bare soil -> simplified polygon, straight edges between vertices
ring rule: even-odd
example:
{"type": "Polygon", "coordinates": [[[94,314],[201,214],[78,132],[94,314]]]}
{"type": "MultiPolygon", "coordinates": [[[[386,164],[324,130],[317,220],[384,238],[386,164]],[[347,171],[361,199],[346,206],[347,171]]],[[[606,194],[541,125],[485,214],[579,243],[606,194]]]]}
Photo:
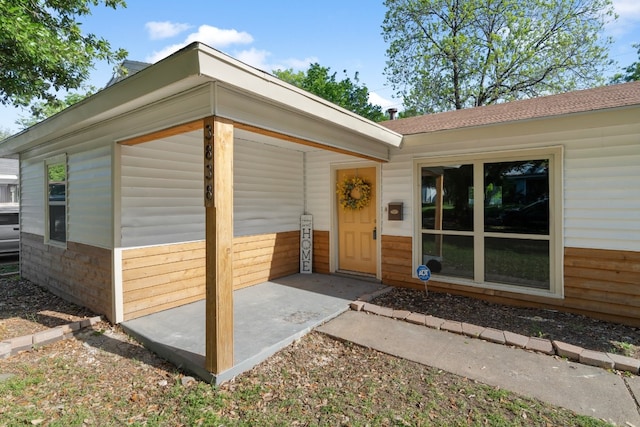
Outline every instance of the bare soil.
{"type": "Polygon", "coordinates": [[[0,278],[0,340],[32,334],[50,328],[67,324],[86,318],[96,316],[92,311],[69,302],[52,294],[46,290],[16,276],[5,276],[0,278]]]}

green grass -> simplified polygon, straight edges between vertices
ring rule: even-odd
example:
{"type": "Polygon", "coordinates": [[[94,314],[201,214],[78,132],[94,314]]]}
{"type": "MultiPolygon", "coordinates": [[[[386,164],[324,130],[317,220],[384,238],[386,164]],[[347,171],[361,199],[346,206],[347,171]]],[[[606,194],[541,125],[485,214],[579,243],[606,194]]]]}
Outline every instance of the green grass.
{"type": "Polygon", "coordinates": [[[19,271],[19,263],[15,262],[17,263],[4,264],[0,265],[0,274],[18,273],[19,271]]]}
{"type": "Polygon", "coordinates": [[[633,344],[627,342],[617,341],[610,341],[614,345],[610,352],[620,354],[626,356],[632,356],[635,352],[636,346],[633,344]]]}

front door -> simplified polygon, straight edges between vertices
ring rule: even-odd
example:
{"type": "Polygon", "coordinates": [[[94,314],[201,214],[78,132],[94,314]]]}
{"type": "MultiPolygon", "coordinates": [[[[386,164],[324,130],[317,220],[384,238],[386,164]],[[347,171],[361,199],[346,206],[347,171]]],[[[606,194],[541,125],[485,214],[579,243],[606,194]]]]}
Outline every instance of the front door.
{"type": "Polygon", "coordinates": [[[376,167],[369,168],[345,169],[337,171],[337,182],[339,191],[337,195],[339,250],[339,270],[375,275],[377,271],[377,248],[376,243],[377,239],[376,167]],[[349,192],[350,187],[354,190],[349,192]],[[368,186],[369,191],[364,187],[368,186]],[[365,192],[364,198],[362,192],[365,192]]]}

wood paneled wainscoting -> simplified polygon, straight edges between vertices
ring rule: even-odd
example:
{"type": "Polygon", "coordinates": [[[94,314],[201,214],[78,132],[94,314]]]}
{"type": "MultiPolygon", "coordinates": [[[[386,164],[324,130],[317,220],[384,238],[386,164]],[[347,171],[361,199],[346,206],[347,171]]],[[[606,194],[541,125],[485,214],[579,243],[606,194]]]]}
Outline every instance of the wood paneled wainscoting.
{"type": "Polygon", "coordinates": [[[295,231],[234,238],[234,252],[233,265],[234,289],[238,289],[299,272],[300,246],[300,231],[295,231]]]}
{"type": "MultiPolygon", "coordinates": [[[[598,319],[640,327],[640,252],[573,248],[564,248],[564,299],[549,298],[497,290],[438,282],[432,279],[429,283],[429,290],[467,296],[493,302],[511,305],[551,309],[581,314],[598,319]]],[[[424,289],[424,283],[412,277],[412,237],[382,235],[382,283],[390,285],[420,289],[424,289]]]]}
{"type": "Polygon", "coordinates": [[[313,235],[313,264],[312,268],[314,273],[326,274],[330,274],[329,253],[330,255],[329,244],[329,231],[320,231],[314,230],[313,235]]]}
{"type": "Polygon", "coordinates": [[[108,319],[113,321],[112,314],[113,301],[112,288],[112,254],[111,250],[69,241],[64,248],[44,243],[44,236],[22,232],[20,236],[21,244],[20,261],[22,277],[38,285],[67,300],[90,309],[96,313],[105,315],[108,319]]]}
{"type": "MultiPolygon", "coordinates": [[[[167,309],[197,301],[205,298],[205,241],[191,242],[141,248],[123,249],[121,257],[122,271],[123,309],[124,321],[167,309]]],[[[233,268],[234,280],[234,289],[250,286],[269,280],[299,272],[299,261],[300,235],[299,231],[291,231],[234,238],[233,268]]]]}

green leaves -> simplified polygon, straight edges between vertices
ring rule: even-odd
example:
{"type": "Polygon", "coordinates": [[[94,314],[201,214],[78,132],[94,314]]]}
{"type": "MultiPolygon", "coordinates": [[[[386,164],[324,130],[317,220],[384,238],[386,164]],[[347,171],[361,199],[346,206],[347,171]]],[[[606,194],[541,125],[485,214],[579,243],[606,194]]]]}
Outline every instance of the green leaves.
{"type": "Polygon", "coordinates": [[[640,81],[640,42],[632,46],[637,49],[639,59],[624,69],[624,73],[617,73],[612,79],[611,83],[617,84],[618,83],[637,81],[640,81]]]}
{"type": "Polygon", "coordinates": [[[114,8],[127,6],[123,0],[12,0],[1,0],[0,5],[0,102],[17,106],[27,106],[35,100],[50,102],[55,101],[55,95],[51,92],[63,89],[78,89],[88,77],[95,60],[106,60],[112,63],[120,63],[128,54],[123,49],[113,50],[108,41],[91,34],[82,34],[78,18],[91,14],[91,6],[96,6],[102,3],[106,6],[114,8]]]}
{"type": "Polygon", "coordinates": [[[322,67],[318,63],[310,64],[310,66],[306,73],[300,71],[296,73],[292,69],[284,70],[275,70],[274,74],[279,78],[300,88],[319,96],[344,108],[374,121],[381,121],[386,118],[380,106],[371,104],[368,99],[369,95],[368,88],[364,85],[360,86],[357,72],[352,80],[348,77],[345,69],[345,79],[338,81],[336,71],[331,75],[329,67],[322,67]]]}
{"type": "Polygon", "coordinates": [[[22,116],[15,122],[25,128],[25,129],[36,124],[37,123],[79,102],[97,92],[98,89],[92,86],[86,87],[82,86],[81,88],[87,91],[83,93],[79,92],[70,92],[62,99],[55,98],[44,101],[37,101],[32,103],[30,107],[31,115],[29,116],[22,116]]]}
{"type": "Polygon", "coordinates": [[[589,87],[602,83],[604,68],[609,64],[607,47],[611,41],[601,37],[605,22],[615,18],[611,0],[385,0],[387,10],[382,27],[384,39],[388,42],[386,75],[393,88],[404,100],[405,108],[424,113],[471,107],[571,90],[581,87],[589,87]]]}

